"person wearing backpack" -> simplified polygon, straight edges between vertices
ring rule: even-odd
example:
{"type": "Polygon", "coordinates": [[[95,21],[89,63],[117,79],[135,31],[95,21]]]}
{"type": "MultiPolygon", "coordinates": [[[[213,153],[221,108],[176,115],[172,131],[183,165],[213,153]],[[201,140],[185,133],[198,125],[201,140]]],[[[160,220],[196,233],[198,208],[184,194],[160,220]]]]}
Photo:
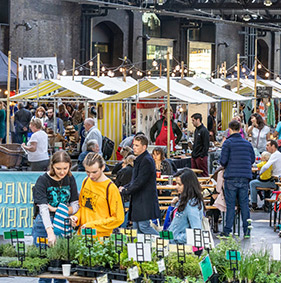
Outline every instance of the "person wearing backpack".
{"type": "Polygon", "coordinates": [[[95,128],[95,122],[93,118],[86,118],[84,122],[84,126],[87,133],[86,137],[82,146],[82,152],[85,152],[87,149],[87,142],[94,139],[97,140],[99,148],[99,154],[103,155],[102,154],[102,142],[103,140],[102,135],[100,131],[96,126],[95,128]]]}
{"type": "Polygon", "coordinates": [[[124,221],[124,211],[121,196],[116,186],[103,172],[105,168],[105,162],[102,156],[96,153],[90,152],[86,157],[83,162],[88,177],[83,182],[79,198],[79,205],[80,207],[78,211],[75,215],[71,216],[72,226],[79,227],[78,234],[81,234],[81,229],[88,228],[96,229],[96,236],[98,237],[110,236],[114,229],[120,226],[124,221]]]}

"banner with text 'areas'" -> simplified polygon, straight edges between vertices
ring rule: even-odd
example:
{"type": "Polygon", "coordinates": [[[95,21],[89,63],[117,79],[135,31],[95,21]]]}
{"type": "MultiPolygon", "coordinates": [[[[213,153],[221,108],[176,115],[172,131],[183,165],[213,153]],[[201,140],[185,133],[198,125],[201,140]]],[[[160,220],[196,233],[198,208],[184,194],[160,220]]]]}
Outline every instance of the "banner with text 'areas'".
{"type": "Polygon", "coordinates": [[[45,80],[53,79],[57,79],[58,70],[57,61],[57,57],[44,57],[40,58],[18,58],[19,78],[19,88],[20,92],[25,91],[33,87],[37,86],[37,84],[45,80]]]}

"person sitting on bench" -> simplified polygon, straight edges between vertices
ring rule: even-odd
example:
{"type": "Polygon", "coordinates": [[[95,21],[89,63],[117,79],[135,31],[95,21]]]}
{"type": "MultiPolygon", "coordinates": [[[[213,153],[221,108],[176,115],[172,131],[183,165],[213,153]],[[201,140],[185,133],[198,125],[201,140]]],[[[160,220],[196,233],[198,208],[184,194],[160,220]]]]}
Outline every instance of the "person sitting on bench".
{"type": "MultiPolygon", "coordinates": [[[[274,189],[276,187],[275,182],[272,178],[272,165],[257,178],[259,179],[252,180],[249,185],[250,186],[251,198],[252,206],[252,210],[256,210],[258,209],[257,202],[257,189],[258,187],[265,188],[272,188],[274,189]]],[[[270,152],[264,151],[261,155],[261,162],[257,164],[257,168],[260,170],[267,163],[271,156],[270,152]]],[[[263,199],[263,197],[260,198],[263,199]]]]}

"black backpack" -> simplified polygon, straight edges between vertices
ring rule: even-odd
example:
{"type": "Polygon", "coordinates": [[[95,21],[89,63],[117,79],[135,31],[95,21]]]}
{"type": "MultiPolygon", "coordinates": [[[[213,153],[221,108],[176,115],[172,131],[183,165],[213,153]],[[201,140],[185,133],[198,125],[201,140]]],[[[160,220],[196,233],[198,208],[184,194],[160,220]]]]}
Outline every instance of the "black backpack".
{"type": "Polygon", "coordinates": [[[102,141],[102,149],[103,157],[105,160],[109,160],[111,157],[114,150],[114,147],[115,143],[107,137],[105,136],[103,136],[102,141]]]}

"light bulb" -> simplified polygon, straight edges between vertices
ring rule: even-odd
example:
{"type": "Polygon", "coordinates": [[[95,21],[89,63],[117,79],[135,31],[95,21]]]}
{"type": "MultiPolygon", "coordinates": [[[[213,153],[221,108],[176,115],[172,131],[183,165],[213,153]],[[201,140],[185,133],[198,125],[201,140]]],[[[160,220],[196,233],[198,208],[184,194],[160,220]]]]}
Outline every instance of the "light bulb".
{"type": "Polygon", "coordinates": [[[246,68],[243,67],[242,70],[243,74],[244,73],[246,72],[246,68]]]}
{"type": "Polygon", "coordinates": [[[265,72],[265,77],[267,77],[268,78],[270,74],[267,72],[266,74],[265,72]]]}
{"type": "Polygon", "coordinates": [[[104,75],[106,74],[102,73],[102,77],[106,76],[104,75]]]}
{"type": "Polygon", "coordinates": [[[122,74],[123,71],[123,68],[121,68],[123,67],[119,68],[119,70],[122,74]]]}
{"type": "Polygon", "coordinates": [[[278,77],[277,75],[276,80],[279,81],[280,79],[279,75],[278,77]]]}
{"type": "Polygon", "coordinates": [[[230,76],[233,78],[231,79],[234,79],[234,75],[230,76]]]}
{"type": "Polygon", "coordinates": [[[255,74],[255,72],[253,71],[251,71],[251,75],[254,76],[255,74]]]}
{"type": "Polygon", "coordinates": [[[187,73],[189,71],[186,69],[185,68],[184,73],[187,73]]]}
{"type": "Polygon", "coordinates": [[[148,75],[151,75],[151,71],[148,71],[148,75]]]}
{"type": "Polygon", "coordinates": [[[172,77],[175,77],[175,73],[172,73],[172,77]]]}
{"type": "Polygon", "coordinates": [[[93,66],[93,62],[91,60],[89,63],[89,66],[93,66]]]}
{"type": "Polygon", "coordinates": [[[105,71],[105,67],[103,66],[102,65],[101,71],[104,72],[105,71]]]}
{"type": "Polygon", "coordinates": [[[79,75],[79,71],[77,70],[75,70],[74,75],[77,75],[75,76],[79,75]]]}
{"type": "Polygon", "coordinates": [[[59,81],[61,77],[60,74],[57,74],[57,78],[59,81]]]}
{"type": "Polygon", "coordinates": [[[8,95],[8,90],[7,90],[3,93],[6,95],[8,95]]]}
{"type": "Polygon", "coordinates": [[[261,63],[260,65],[259,63],[257,67],[259,68],[257,69],[259,69],[263,68],[262,67],[261,63]]]}
{"type": "Polygon", "coordinates": [[[179,71],[180,70],[180,66],[178,64],[175,68],[176,71],[179,71]]]}
{"type": "Polygon", "coordinates": [[[159,69],[157,65],[155,68],[157,71],[159,69]]]}
{"type": "Polygon", "coordinates": [[[94,76],[94,71],[93,71],[89,74],[92,76],[94,76]]]}
{"type": "Polygon", "coordinates": [[[152,66],[155,67],[157,66],[157,61],[154,59],[153,58],[152,66]]]}
{"type": "Polygon", "coordinates": [[[238,69],[237,65],[236,67],[235,65],[234,70],[237,71],[238,69]]]}
{"type": "Polygon", "coordinates": [[[67,71],[65,70],[63,70],[62,73],[63,76],[66,76],[67,75],[67,71]]]}
{"type": "Polygon", "coordinates": [[[165,68],[164,71],[167,72],[167,68],[165,68]]]}
{"type": "Polygon", "coordinates": [[[132,74],[133,72],[133,70],[131,70],[130,69],[129,74],[132,74]]]}

